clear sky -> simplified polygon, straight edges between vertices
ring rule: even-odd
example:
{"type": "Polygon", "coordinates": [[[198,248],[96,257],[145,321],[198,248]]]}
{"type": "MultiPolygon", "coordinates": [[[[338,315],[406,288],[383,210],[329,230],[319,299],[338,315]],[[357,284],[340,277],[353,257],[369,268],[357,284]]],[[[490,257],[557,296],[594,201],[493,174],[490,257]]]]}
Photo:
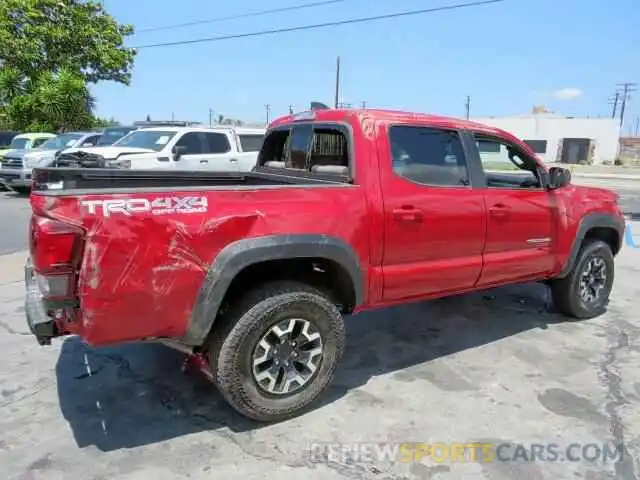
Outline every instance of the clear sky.
{"type": "MultiPolygon", "coordinates": [[[[336,55],[341,55],[342,101],[356,105],[365,100],[369,106],[462,116],[467,95],[471,96],[471,116],[522,114],[531,110],[533,104],[541,104],[558,113],[580,116],[612,115],[609,100],[619,82],[640,82],[640,0],[508,0],[503,3],[330,28],[189,45],[141,49],[137,57],[130,87],[105,82],[93,88],[98,101],[98,114],[128,122],[150,116],[154,119],[181,119],[207,121],[210,107],[215,113],[251,121],[265,120],[265,104],[271,104],[271,118],[287,113],[289,103],[297,110],[307,108],[312,99],[333,104],[336,55]]],[[[133,46],[256,31],[462,3],[466,0],[407,0],[385,1],[345,0],[331,5],[167,30],[139,32],[126,41],[133,46]]],[[[137,30],[308,3],[313,0],[237,0],[231,3],[208,0],[105,0],[105,8],[122,23],[132,23],[137,30]]],[[[627,108],[625,134],[640,114],[640,86],[627,108]]]]}

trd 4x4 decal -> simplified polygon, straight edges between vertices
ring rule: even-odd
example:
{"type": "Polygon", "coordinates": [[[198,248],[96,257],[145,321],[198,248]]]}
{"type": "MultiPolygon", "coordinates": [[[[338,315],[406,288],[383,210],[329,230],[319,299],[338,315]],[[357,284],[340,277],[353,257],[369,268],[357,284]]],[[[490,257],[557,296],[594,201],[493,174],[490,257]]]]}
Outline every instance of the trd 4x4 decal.
{"type": "Polygon", "coordinates": [[[175,197],[163,197],[150,200],[142,198],[126,199],[92,200],[81,201],[81,205],[87,209],[89,215],[100,215],[106,217],[116,214],[121,214],[127,216],[131,216],[138,213],[149,213],[153,215],[162,215],[176,213],[182,213],[186,214],[197,213],[202,213],[207,211],[207,201],[206,197],[175,197]]]}

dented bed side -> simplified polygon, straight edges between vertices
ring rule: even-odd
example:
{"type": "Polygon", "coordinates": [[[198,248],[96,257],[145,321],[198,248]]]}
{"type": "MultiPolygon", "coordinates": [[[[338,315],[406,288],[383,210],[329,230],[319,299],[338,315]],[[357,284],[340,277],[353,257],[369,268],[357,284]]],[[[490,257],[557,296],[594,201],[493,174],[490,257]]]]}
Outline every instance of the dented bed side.
{"type": "Polygon", "coordinates": [[[188,332],[197,299],[209,271],[219,253],[225,246],[240,240],[267,236],[324,235],[328,232],[338,241],[351,246],[362,274],[366,277],[367,254],[366,201],[361,186],[328,184],[323,186],[288,188],[254,188],[246,190],[175,191],[169,195],[164,193],[61,195],[32,195],[34,215],[50,218],[81,227],[83,232],[83,249],[77,284],[79,304],[75,319],[65,326],[69,333],[79,334],[93,345],[156,337],[184,338],[192,343],[202,339],[201,332],[188,332]]]}

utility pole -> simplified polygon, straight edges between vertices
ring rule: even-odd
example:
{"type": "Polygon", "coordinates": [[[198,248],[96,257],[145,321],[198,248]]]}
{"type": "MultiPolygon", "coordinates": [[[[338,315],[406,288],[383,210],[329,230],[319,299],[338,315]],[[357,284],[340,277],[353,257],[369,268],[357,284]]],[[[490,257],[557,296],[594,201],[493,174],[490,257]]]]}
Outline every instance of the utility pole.
{"type": "Polygon", "coordinates": [[[175,121],[175,117],[174,112],[171,112],[171,121],[175,121]]]}
{"type": "Polygon", "coordinates": [[[635,120],[634,136],[637,137],[640,135],[640,116],[637,116],[635,120]]]}
{"type": "Polygon", "coordinates": [[[336,68],[335,89],[335,99],[334,104],[335,108],[338,108],[339,97],[340,81],[340,56],[338,56],[336,60],[336,68]]]}
{"type": "Polygon", "coordinates": [[[209,108],[209,126],[212,127],[213,125],[213,113],[214,113],[212,108],[209,108]]]}
{"type": "Polygon", "coordinates": [[[617,111],[618,104],[620,99],[620,92],[616,91],[615,96],[611,98],[610,99],[610,105],[612,105],[612,114],[611,118],[614,119],[616,115],[617,111]]]}
{"type": "Polygon", "coordinates": [[[265,104],[264,107],[265,107],[266,119],[266,123],[269,124],[270,116],[271,105],[269,104],[265,104]]]}
{"type": "Polygon", "coordinates": [[[361,103],[361,107],[362,109],[366,109],[367,107],[367,101],[362,101],[361,103]]]}
{"type": "Polygon", "coordinates": [[[620,127],[622,127],[624,122],[624,117],[625,109],[627,101],[631,99],[631,93],[638,84],[626,82],[618,85],[623,88],[622,95],[620,113],[620,127]]]}
{"type": "Polygon", "coordinates": [[[466,112],[466,119],[469,120],[470,116],[470,96],[468,95],[467,94],[465,106],[466,112]]]}
{"type": "Polygon", "coordinates": [[[294,113],[293,106],[291,103],[289,106],[289,114],[293,114],[294,113]]]}

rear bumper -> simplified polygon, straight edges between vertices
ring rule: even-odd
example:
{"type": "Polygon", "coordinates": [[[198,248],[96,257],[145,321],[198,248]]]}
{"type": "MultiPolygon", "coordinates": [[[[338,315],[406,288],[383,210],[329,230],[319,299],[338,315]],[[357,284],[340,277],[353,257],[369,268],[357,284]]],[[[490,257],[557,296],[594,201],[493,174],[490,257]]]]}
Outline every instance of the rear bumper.
{"type": "Polygon", "coordinates": [[[59,336],[57,326],[54,320],[48,314],[43,302],[43,298],[34,276],[33,266],[29,257],[24,268],[26,293],[25,298],[25,305],[26,319],[30,330],[40,345],[51,345],[51,339],[59,336]]]}

